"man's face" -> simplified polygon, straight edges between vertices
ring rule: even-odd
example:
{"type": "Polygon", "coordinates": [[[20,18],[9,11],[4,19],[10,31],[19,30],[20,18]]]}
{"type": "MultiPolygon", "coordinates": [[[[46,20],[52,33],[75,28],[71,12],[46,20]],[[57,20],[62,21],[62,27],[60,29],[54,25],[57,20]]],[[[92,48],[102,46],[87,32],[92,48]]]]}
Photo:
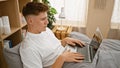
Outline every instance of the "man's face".
{"type": "Polygon", "coordinates": [[[47,12],[40,12],[42,13],[38,13],[40,14],[36,16],[37,15],[32,15],[31,18],[31,25],[30,23],[31,27],[29,28],[35,29],[33,30],[37,33],[41,33],[39,32],[45,31],[48,23],[47,14],[47,12]]]}

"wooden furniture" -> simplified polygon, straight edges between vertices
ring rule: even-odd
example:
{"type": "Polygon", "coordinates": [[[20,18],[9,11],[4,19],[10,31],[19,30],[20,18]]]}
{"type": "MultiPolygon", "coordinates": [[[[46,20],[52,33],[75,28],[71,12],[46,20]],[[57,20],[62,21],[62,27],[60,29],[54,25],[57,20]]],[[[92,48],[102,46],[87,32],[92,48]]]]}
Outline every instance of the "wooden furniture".
{"type": "Polygon", "coordinates": [[[55,25],[53,29],[52,30],[56,37],[61,40],[68,36],[72,31],[72,27],[70,26],[62,26],[66,29],[64,30],[60,30],[56,29],[60,26],[59,25],[55,25]]]}
{"type": "Polygon", "coordinates": [[[22,33],[21,33],[23,28],[27,25],[25,23],[23,24],[20,19],[20,16],[19,15],[23,6],[24,5],[28,2],[32,0],[0,0],[0,17],[4,16],[8,16],[9,18],[10,25],[11,33],[7,35],[4,34],[0,35],[0,68],[8,68],[7,64],[4,59],[2,52],[4,46],[4,42],[2,41],[7,40],[11,40],[12,41],[12,45],[14,46],[21,42],[22,40],[22,33]]]}

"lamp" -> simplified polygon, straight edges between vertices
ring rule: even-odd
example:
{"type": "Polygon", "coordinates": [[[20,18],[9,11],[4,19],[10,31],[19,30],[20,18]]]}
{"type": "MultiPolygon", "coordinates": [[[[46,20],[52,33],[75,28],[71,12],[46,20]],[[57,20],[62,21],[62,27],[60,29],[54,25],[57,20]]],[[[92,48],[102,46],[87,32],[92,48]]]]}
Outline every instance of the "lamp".
{"type": "Polygon", "coordinates": [[[61,23],[59,27],[56,29],[60,30],[64,30],[66,28],[63,27],[62,20],[66,18],[65,17],[64,7],[61,8],[61,13],[59,15],[60,20],[61,18],[61,23]]]}

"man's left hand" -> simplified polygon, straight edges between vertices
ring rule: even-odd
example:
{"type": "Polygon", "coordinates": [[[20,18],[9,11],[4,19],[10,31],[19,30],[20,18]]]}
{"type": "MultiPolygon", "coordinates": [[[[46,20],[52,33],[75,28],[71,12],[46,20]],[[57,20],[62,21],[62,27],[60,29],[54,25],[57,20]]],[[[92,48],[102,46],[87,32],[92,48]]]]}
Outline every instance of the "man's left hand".
{"type": "Polygon", "coordinates": [[[78,46],[82,47],[86,46],[83,44],[85,43],[77,39],[67,37],[65,38],[61,41],[62,43],[62,45],[66,46],[64,45],[68,44],[72,46],[80,45],[78,46]]]}

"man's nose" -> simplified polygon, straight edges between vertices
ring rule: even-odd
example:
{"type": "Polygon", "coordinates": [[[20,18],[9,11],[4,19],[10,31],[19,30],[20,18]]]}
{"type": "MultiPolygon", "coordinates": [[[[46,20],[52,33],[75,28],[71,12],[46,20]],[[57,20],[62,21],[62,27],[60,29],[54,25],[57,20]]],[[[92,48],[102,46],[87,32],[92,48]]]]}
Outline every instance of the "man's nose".
{"type": "Polygon", "coordinates": [[[49,23],[47,19],[45,22],[46,25],[49,23]]]}

